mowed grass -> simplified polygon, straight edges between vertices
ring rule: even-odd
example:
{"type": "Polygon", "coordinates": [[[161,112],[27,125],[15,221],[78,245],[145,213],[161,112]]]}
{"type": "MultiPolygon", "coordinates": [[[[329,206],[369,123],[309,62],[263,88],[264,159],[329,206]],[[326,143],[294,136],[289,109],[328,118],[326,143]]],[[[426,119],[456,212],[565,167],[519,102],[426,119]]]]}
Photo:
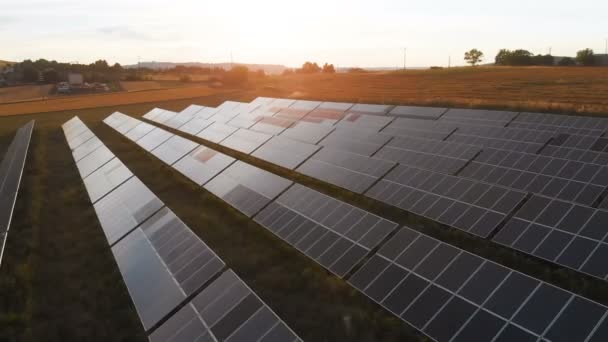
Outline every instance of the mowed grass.
{"type": "Polygon", "coordinates": [[[368,103],[380,103],[473,108],[506,109],[518,111],[540,111],[547,112],[608,114],[608,68],[565,67],[469,67],[434,70],[407,70],[403,71],[325,75],[295,75],[276,77],[263,87],[268,91],[273,90],[285,96],[325,100],[368,103]]]}
{"type": "MultiPolygon", "coordinates": [[[[207,243],[283,318],[305,339],[311,341],[411,341],[425,340],[412,329],[349,286],[220,200],[183,177],[102,123],[102,119],[116,110],[135,115],[141,115],[156,106],[179,111],[193,102],[216,106],[226,98],[220,95],[190,100],[0,118],[0,152],[6,148],[16,128],[34,118],[37,122],[0,274],[0,341],[144,341],[145,336],[136,313],[65,141],[60,125],[76,114],[81,117],[119,158],[207,243]]],[[[250,101],[252,95],[244,93],[230,99],[250,101]]]]}

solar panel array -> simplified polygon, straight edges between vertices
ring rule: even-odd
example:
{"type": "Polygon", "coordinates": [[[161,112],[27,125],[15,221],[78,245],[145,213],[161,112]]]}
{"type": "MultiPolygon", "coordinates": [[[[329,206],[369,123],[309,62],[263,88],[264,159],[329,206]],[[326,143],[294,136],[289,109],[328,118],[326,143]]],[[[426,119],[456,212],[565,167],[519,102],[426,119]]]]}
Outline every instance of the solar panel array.
{"type": "MultiPolygon", "coordinates": [[[[82,178],[101,225],[144,328],[152,341],[242,341],[248,338],[261,341],[300,341],[297,336],[234,272],[226,268],[226,264],[167,207],[116,157],[111,153],[111,159],[103,162],[107,158],[99,156],[86,163],[99,166],[82,178]]],[[[101,149],[107,149],[102,143],[79,160],[79,148],[88,143],[74,134],[89,136],[91,140],[98,138],[76,117],[62,125],[68,141],[80,141],[71,145],[76,165],[101,149]]],[[[181,153],[184,142],[173,138],[164,139],[164,148],[156,147],[157,155],[164,160],[172,161],[176,153],[181,153]]],[[[128,117],[116,114],[106,121],[118,126],[124,124],[135,127],[128,117]]],[[[154,139],[147,139],[139,145],[146,149],[153,146],[154,139]]],[[[149,134],[162,141],[166,136],[149,130],[149,134]]],[[[141,136],[136,141],[140,141],[146,136],[141,136]]],[[[129,135],[134,138],[139,135],[129,135]]]]}
{"type": "MultiPolygon", "coordinates": [[[[255,221],[339,277],[347,279],[349,283],[397,316],[437,341],[534,341],[538,340],[565,341],[602,341],[608,337],[608,311],[606,307],[594,302],[457,248],[405,227],[392,234],[397,228],[397,224],[295,183],[285,190],[253,217],[255,221]]],[[[504,200],[500,210],[505,211],[522,199],[523,193],[500,193],[498,198],[515,197],[510,200],[504,200]]],[[[253,184],[261,178],[255,174],[248,174],[253,184]]],[[[432,173],[445,177],[459,178],[444,174],[432,173]]]]}
{"type": "Polygon", "coordinates": [[[544,341],[602,341],[608,338],[607,308],[601,305],[543,282],[424,235],[405,226],[395,235],[349,279],[349,283],[394,314],[438,341],[537,341],[540,337],[544,341]]]}
{"type": "Polygon", "coordinates": [[[1,263],[11,222],[23,171],[35,122],[31,121],[18,129],[11,143],[8,147],[0,164],[0,263],[1,263]]]}

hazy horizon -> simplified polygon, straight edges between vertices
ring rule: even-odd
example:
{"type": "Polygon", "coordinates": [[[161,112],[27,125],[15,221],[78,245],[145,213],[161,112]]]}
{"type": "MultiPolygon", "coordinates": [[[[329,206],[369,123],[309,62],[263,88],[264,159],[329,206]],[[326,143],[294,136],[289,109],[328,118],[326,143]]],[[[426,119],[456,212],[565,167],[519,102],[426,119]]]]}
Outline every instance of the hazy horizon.
{"type": "Polygon", "coordinates": [[[464,65],[463,54],[467,49],[478,48],[486,54],[483,63],[491,62],[499,48],[524,48],[536,54],[548,54],[550,47],[553,55],[574,55],[579,49],[590,48],[603,54],[608,31],[602,23],[608,10],[608,3],[593,1],[573,2],[540,0],[533,3],[516,0],[498,5],[480,1],[461,3],[439,0],[411,3],[395,0],[376,2],[371,6],[362,1],[325,2],[313,0],[301,8],[275,0],[262,0],[254,3],[242,1],[208,4],[192,0],[179,1],[171,6],[157,0],[127,2],[114,0],[98,2],[63,0],[51,1],[25,0],[18,3],[5,4],[0,15],[0,59],[15,61],[43,58],[67,62],[90,63],[97,59],[106,59],[110,63],[135,64],[139,61],[223,63],[232,60],[242,63],[298,66],[308,60],[320,63],[328,62],[340,67],[403,67],[403,49],[407,47],[407,67],[446,66],[450,55],[452,65],[464,65]]]}

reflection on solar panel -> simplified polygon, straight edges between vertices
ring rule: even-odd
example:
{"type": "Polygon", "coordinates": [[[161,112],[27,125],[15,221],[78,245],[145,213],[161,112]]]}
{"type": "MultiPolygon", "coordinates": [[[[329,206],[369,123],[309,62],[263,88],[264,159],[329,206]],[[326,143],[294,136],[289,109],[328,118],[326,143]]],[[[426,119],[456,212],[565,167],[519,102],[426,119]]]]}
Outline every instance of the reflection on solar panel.
{"type": "Polygon", "coordinates": [[[390,111],[394,106],[390,105],[366,104],[356,104],[348,110],[349,113],[362,114],[366,114],[383,115],[390,111]]]}
{"type": "Polygon", "coordinates": [[[238,130],[238,128],[234,127],[221,123],[213,123],[195,135],[201,138],[212,142],[217,143],[225,139],[238,130]]]}
{"type": "Polygon", "coordinates": [[[283,136],[274,136],[250,155],[281,166],[293,170],[321,148],[315,145],[297,141],[282,137],[283,136]]]}
{"type": "Polygon", "coordinates": [[[397,106],[389,112],[389,115],[400,117],[404,117],[416,119],[421,119],[436,120],[447,111],[447,108],[425,107],[401,106],[397,106]]]}
{"type": "Polygon", "coordinates": [[[220,144],[229,148],[248,154],[252,153],[254,151],[262,145],[272,137],[272,135],[245,129],[239,129],[232,134],[221,141],[220,144]]]}
{"type": "MultiPolygon", "coordinates": [[[[260,340],[277,341],[301,341],[297,336],[248,286],[231,270],[227,270],[224,262],[199,238],[135,176],[112,153],[112,159],[84,180],[100,222],[141,321],[151,341],[225,341],[235,341],[253,337],[260,340]]],[[[194,143],[181,138],[168,141],[158,153],[161,158],[169,163],[194,143]]],[[[76,118],[68,123],[76,126],[80,120],[76,118]]],[[[110,119],[105,122],[116,123],[110,119]]],[[[98,149],[104,149],[103,143],[98,149]]]]}
{"type": "Polygon", "coordinates": [[[396,164],[391,162],[333,149],[325,147],[319,151],[297,168],[298,172],[330,183],[357,193],[363,193],[391,169],[396,164]]]}
{"type": "Polygon", "coordinates": [[[305,142],[307,143],[316,144],[320,141],[335,129],[335,128],[329,126],[321,125],[316,124],[303,121],[298,121],[292,126],[281,133],[281,136],[296,140],[305,142]]]}
{"type": "Polygon", "coordinates": [[[201,185],[206,183],[235,161],[235,159],[211,149],[203,146],[200,146],[173,165],[175,169],[183,174],[197,184],[201,185]]]}
{"type": "Polygon", "coordinates": [[[405,227],[395,235],[349,279],[349,283],[394,314],[438,341],[534,341],[541,338],[552,341],[588,341],[603,341],[607,336],[606,307],[444,243],[405,227]]]}
{"type": "Polygon", "coordinates": [[[246,215],[252,217],[282,192],[292,184],[292,182],[283,178],[266,171],[242,162],[238,161],[204,185],[204,188],[225,201],[246,215]]]}
{"type": "Polygon", "coordinates": [[[372,156],[390,140],[391,140],[392,136],[367,130],[364,130],[345,128],[340,127],[328,135],[319,143],[319,145],[329,147],[333,149],[341,150],[358,154],[365,156],[372,156]]]}
{"type": "MultiPolygon", "coordinates": [[[[1,263],[15,204],[19,189],[23,171],[35,122],[31,121],[18,129],[11,143],[8,147],[4,155],[0,164],[0,263],[1,263]]],[[[70,132],[77,128],[73,122],[65,128],[70,132]]],[[[72,139],[78,138],[74,136],[72,139]]]]}
{"type": "MultiPolygon", "coordinates": [[[[245,214],[251,217],[288,187],[291,182],[273,174],[242,162],[233,163],[234,159],[175,135],[172,139],[166,140],[157,147],[151,153],[186,176],[212,193],[226,201],[245,214]]],[[[156,135],[162,137],[169,133],[160,128],[155,128],[154,132],[160,132],[156,135]]],[[[309,146],[300,146],[303,150],[309,146]]],[[[129,194],[136,193],[130,190],[129,194]]],[[[139,140],[146,139],[148,135],[139,140]]],[[[270,144],[271,148],[276,145],[270,144]]]]}
{"type": "Polygon", "coordinates": [[[273,313],[249,287],[231,271],[227,271],[195,297],[192,301],[150,335],[150,342],[173,341],[301,341],[293,331],[273,313]]]}
{"type": "Polygon", "coordinates": [[[336,123],[336,126],[340,127],[349,128],[365,129],[372,130],[376,132],[380,130],[394,120],[392,117],[386,116],[364,115],[366,114],[347,113],[342,120],[336,123]]]}
{"type": "Polygon", "coordinates": [[[179,136],[174,135],[164,143],[159,146],[150,152],[168,165],[172,165],[183,157],[190,152],[199,146],[199,145],[189,140],[183,138],[179,136]]]}
{"type": "Polygon", "coordinates": [[[338,276],[343,277],[375,247],[396,228],[397,224],[374,215],[300,185],[296,184],[290,188],[255,217],[254,220],[338,276]]]}

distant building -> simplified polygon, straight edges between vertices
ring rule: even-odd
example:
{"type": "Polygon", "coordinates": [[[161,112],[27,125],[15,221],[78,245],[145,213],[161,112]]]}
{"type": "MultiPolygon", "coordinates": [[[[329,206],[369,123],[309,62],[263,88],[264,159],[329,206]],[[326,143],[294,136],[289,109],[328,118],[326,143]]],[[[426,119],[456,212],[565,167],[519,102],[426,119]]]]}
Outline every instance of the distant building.
{"type": "Polygon", "coordinates": [[[80,73],[68,73],[68,83],[71,85],[76,85],[78,86],[84,84],[84,78],[82,74],[80,73]]]}

